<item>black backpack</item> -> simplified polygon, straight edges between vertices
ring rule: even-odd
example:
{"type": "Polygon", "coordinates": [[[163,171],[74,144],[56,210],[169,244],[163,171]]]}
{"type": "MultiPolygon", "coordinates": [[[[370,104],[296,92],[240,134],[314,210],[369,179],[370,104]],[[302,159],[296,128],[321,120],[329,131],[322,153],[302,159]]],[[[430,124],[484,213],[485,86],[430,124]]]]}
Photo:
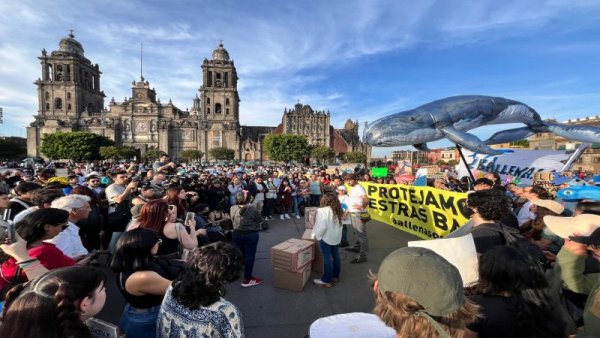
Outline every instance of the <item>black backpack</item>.
{"type": "Polygon", "coordinates": [[[132,217],[131,208],[127,200],[122,202],[115,205],[115,212],[108,214],[108,228],[113,232],[123,232],[130,221],[132,217]]]}
{"type": "Polygon", "coordinates": [[[503,238],[504,244],[520,250],[528,254],[534,261],[538,262],[544,271],[551,267],[551,262],[546,257],[543,251],[536,245],[527,240],[518,230],[500,223],[496,223],[497,227],[486,224],[482,224],[477,228],[492,230],[498,232],[503,238]]]}

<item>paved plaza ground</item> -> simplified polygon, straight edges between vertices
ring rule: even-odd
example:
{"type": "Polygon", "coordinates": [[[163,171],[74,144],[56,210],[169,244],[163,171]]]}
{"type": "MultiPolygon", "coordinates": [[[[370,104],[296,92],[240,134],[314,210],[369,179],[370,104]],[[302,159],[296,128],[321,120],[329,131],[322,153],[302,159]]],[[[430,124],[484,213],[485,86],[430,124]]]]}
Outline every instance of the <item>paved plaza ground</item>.
{"type": "MultiPolygon", "coordinates": [[[[238,306],[242,314],[246,336],[250,338],[279,337],[293,338],[306,336],[311,323],[321,317],[342,313],[355,312],[371,312],[374,302],[367,275],[370,269],[376,272],[379,265],[385,256],[395,249],[405,246],[407,241],[416,240],[413,236],[382,223],[374,221],[368,223],[370,250],[368,262],[356,265],[348,263],[356,255],[342,249],[340,253],[342,262],[340,282],[330,289],[321,288],[312,284],[312,278],[317,278],[321,276],[314,274],[302,293],[273,288],[273,274],[270,262],[270,251],[271,247],[290,238],[300,238],[304,230],[304,219],[281,220],[277,218],[271,221],[269,231],[261,232],[254,274],[264,279],[264,284],[255,287],[242,288],[238,281],[229,285],[225,297],[238,306]]],[[[107,290],[109,295],[105,307],[98,317],[113,323],[118,323],[124,303],[116,288],[114,275],[112,273],[107,290]]]]}

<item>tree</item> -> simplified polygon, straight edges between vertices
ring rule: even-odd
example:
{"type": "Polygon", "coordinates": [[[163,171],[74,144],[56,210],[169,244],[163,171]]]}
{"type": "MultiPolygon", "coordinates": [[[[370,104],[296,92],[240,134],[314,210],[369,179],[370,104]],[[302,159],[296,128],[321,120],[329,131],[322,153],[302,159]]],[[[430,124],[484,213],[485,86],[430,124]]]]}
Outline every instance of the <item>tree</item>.
{"type": "Polygon", "coordinates": [[[449,160],[447,163],[448,166],[455,166],[459,164],[459,161],[457,160],[449,160]]]}
{"type": "Polygon", "coordinates": [[[22,158],[27,156],[26,143],[17,141],[20,138],[14,137],[7,137],[3,138],[0,138],[0,159],[17,159],[22,158]]]}
{"type": "Polygon", "coordinates": [[[233,160],[235,156],[235,151],[231,149],[223,147],[216,147],[218,148],[213,148],[209,150],[209,153],[211,157],[218,161],[221,160],[233,160]]]}
{"type": "Polygon", "coordinates": [[[366,154],[359,152],[349,152],[345,154],[345,158],[346,162],[353,163],[366,163],[367,159],[367,158],[366,154]]]}
{"type": "Polygon", "coordinates": [[[100,147],[114,145],[114,142],[106,137],[92,133],[86,132],[57,132],[50,134],[44,134],[41,141],[40,152],[51,159],[67,159],[76,161],[89,160],[96,160],[101,158],[99,151],[100,147]]]}
{"type": "Polygon", "coordinates": [[[524,140],[520,140],[512,142],[511,145],[514,146],[521,146],[525,148],[529,148],[529,141],[525,139],[524,140]]]}
{"type": "Polygon", "coordinates": [[[306,137],[302,135],[274,134],[268,134],[264,139],[263,144],[265,151],[271,160],[287,162],[294,160],[302,162],[309,156],[311,147],[309,145],[306,137]]]}
{"type": "Polygon", "coordinates": [[[163,152],[160,151],[160,150],[153,148],[151,148],[147,150],[146,155],[147,160],[152,161],[158,159],[163,152]]]}
{"type": "Polygon", "coordinates": [[[182,151],[181,156],[182,158],[188,160],[186,161],[191,162],[195,160],[199,160],[204,154],[204,153],[198,150],[195,150],[190,149],[182,151]]]}
{"type": "Polygon", "coordinates": [[[100,147],[99,151],[101,156],[105,159],[111,159],[114,161],[123,159],[127,160],[132,158],[137,155],[137,149],[129,146],[103,146],[105,147],[100,147]]]}
{"type": "Polygon", "coordinates": [[[321,160],[325,163],[334,158],[335,154],[334,150],[326,146],[313,146],[311,150],[311,157],[318,160],[320,162],[321,160]]]}

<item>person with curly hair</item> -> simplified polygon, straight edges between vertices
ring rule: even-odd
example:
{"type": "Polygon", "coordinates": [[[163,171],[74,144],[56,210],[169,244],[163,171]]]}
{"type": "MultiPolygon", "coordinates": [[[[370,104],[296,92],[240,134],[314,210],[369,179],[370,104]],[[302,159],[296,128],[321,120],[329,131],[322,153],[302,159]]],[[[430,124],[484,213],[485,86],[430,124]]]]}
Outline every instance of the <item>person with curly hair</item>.
{"type": "Polygon", "coordinates": [[[505,241],[502,232],[502,225],[501,221],[506,215],[510,211],[508,201],[502,192],[495,189],[490,189],[472,192],[467,196],[467,207],[473,212],[471,216],[473,227],[471,231],[474,240],[477,253],[482,254],[493,247],[499,245],[504,245],[505,241]],[[489,228],[500,229],[498,231],[489,228]]]}
{"type": "Polygon", "coordinates": [[[71,337],[86,338],[91,336],[87,326],[84,321],[98,314],[104,306],[106,298],[105,286],[106,282],[106,276],[101,270],[86,266],[74,266],[53,270],[31,281],[13,287],[7,295],[3,311],[3,323],[0,329],[0,336],[4,338],[50,338],[71,337]]]}
{"type": "Polygon", "coordinates": [[[481,317],[476,322],[469,324],[466,338],[506,337],[525,338],[553,338],[566,337],[566,324],[557,313],[555,306],[550,301],[549,284],[540,266],[525,253],[510,246],[496,246],[485,253],[479,260],[479,280],[468,292],[472,294],[469,298],[481,307],[481,317]]]}
{"type": "Polygon", "coordinates": [[[243,258],[241,252],[231,244],[224,242],[219,242],[206,245],[193,251],[181,275],[174,281],[167,291],[159,312],[157,336],[174,338],[227,337],[244,337],[243,325],[240,312],[235,305],[223,298],[227,284],[239,278],[243,268],[243,258]]]}
{"type": "Polygon", "coordinates": [[[323,276],[319,279],[314,279],[313,283],[321,287],[329,288],[333,286],[332,282],[339,282],[340,268],[339,245],[341,241],[343,228],[341,222],[344,212],[338,198],[332,194],[326,193],[321,199],[320,206],[317,210],[314,228],[313,229],[314,238],[318,239],[318,244],[323,257],[324,265],[323,276]]]}

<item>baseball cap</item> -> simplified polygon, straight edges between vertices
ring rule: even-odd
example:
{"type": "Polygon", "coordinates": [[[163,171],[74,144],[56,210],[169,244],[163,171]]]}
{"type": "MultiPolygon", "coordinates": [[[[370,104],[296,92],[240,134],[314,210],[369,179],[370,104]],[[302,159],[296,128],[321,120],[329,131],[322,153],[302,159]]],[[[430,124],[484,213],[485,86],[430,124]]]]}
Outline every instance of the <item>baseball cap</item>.
{"type": "Polygon", "coordinates": [[[545,216],[543,220],[546,225],[553,233],[562,238],[567,238],[576,233],[582,236],[589,236],[595,230],[600,227],[600,216],[592,214],[583,214],[572,217],[545,216]]]}
{"type": "Polygon", "coordinates": [[[347,191],[347,188],[343,185],[341,185],[337,187],[336,190],[341,191],[347,191]]]}
{"type": "Polygon", "coordinates": [[[562,214],[565,208],[564,205],[563,205],[558,202],[552,200],[538,199],[534,199],[536,200],[531,200],[531,203],[541,207],[543,207],[557,214],[562,214]]]}
{"type": "Polygon", "coordinates": [[[570,236],[569,239],[575,242],[588,245],[596,245],[596,246],[600,245],[600,228],[598,228],[592,232],[589,236],[570,236]]]}
{"type": "Polygon", "coordinates": [[[388,291],[403,294],[412,298],[425,308],[420,311],[434,326],[438,323],[429,316],[443,317],[453,313],[464,305],[465,301],[462,278],[457,268],[432,250],[418,247],[406,247],[396,250],[386,257],[381,264],[378,274],[379,291],[383,294],[388,291]]]}

